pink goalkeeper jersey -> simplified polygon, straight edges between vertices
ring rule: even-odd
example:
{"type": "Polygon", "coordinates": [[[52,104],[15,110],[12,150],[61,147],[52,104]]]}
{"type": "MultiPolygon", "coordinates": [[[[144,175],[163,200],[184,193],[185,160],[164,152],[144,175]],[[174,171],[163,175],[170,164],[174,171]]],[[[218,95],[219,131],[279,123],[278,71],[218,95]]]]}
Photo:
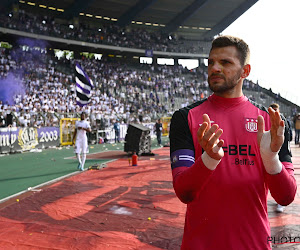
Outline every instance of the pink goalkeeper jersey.
{"type": "Polygon", "coordinates": [[[176,193],[180,200],[187,204],[186,218],[182,245],[182,249],[215,250],[271,249],[270,238],[270,229],[267,212],[267,195],[269,190],[274,198],[279,204],[286,205],[293,201],[297,188],[295,179],[293,175],[293,168],[288,141],[285,141],[279,153],[279,157],[284,166],[282,172],[276,175],[270,175],[265,172],[257,142],[257,115],[263,115],[267,131],[270,127],[270,119],[266,109],[251,102],[244,96],[237,98],[224,98],[213,95],[208,98],[175,112],[171,120],[170,135],[170,154],[172,166],[173,184],[176,193]],[[225,142],[223,148],[225,155],[215,170],[211,171],[204,165],[201,158],[202,150],[197,140],[197,131],[202,121],[202,116],[205,112],[210,117],[212,124],[218,124],[224,131],[221,137],[225,142]]]}

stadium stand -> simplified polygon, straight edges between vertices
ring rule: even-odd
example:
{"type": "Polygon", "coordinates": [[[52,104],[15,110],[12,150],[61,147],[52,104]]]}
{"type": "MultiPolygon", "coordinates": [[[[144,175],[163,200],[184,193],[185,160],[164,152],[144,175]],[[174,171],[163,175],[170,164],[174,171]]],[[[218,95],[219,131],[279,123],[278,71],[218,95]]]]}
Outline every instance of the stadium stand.
{"type": "MultiPolygon", "coordinates": [[[[13,38],[6,36],[13,45],[9,48],[1,48],[0,67],[0,77],[2,82],[11,77],[18,85],[14,87],[19,91],[10,102],[2,103],[0,100],[0,114],[4,117],[0,126],[8,126],[7,117],[12,117],[10,126],[30,127],[59,126],[60,118],[75,117],[80,110],[76,103],[76,94],[74,80],[74,69],[75,61],[80,63],[95,84],[92,96],[91,103],[82,109],[87,112],[93,129],[110,130],[115,119],[119,119],[125,124],[133,123],[152,122],[158,117],[169,116],[177,109],[198,100],[208,97],[210,93],[207,82],[206,68],[202,62],[198,68],[190,70],[177,64],[173,66],[159,65],[155,63],[151,65],[137,63],[125,57],[121,59],[110,57],[109,52],[103,54],[101,60],[93,59],[79,53],[84,47],[75,49],[73,59],[57,58],[47,42],[47,46],[43,42],[18,36],[13,38]]],[[[203,42],[189,41],[181,37],[169,37],[143,29],[125,29],[109,22],[101,22],[101,27],[96,33],[92,23],[80,22],[75,27],[59,21],[49,15],[32,13],[20,8],[15,11],[11,11],[0,15],[0,28],[4,28],[14,31],[18,30],[28,33],[58,37],[68,40],[77,40],[94,43],[112,45],[116,47],[122,46],[136,49],[143,48],[154,50],[190,53],[203,53],[208,51],[203,42]]],[[[265,106],[277,101],[280,105],[282,113],[290,120],[299,111],[299,107],[271,91],[263,88],[257,83],[247,80],[244,85],[245,93],[250,99],[265,106]]],[[[68,48],[67,42],[59,47],[68,48]]],[[[58,44],[53,42],[53,46],[58,44]]]]}
{"type": "MultiPolygon", "coordinates": [[[[124,140],[127,127],[133,124],[140,129],[145,123],[152,131],[152,125],[159,116],[169,121],[172,113],[177,109],[206,98],[211,94],[207,81],[207,70],[203,60],[209,52],[210,39],[192,40],[186,37],[133,25],[120,26],[115,22],[100,19],[97,23],[90,18],[59,19],[52,10],[33,6],[31,1],[14,1],[9,10],[2,8],[10,0],[4,0],[0,5],[0,151],[1,160],[0,217],[1,229],[0,248],[12,249],[17,247],[34,249],[46,248],[111,249],[179,249],[183,231],[185,207],[175,196],[172,185],[168,147],[155,148],[155,156],[140,157],[138,166],[132,167],[131,160],[120,148],[121,143],[107,143],[106,133],[111,133],[110,137],[113,141],[113,123],[118,119],[121,123],[121,133],[124,140]],[[78,174],[70,144],[59,144],[58,136],[62,136],[63,127],[67,131],[64,135],[69,143],[73,129],[71,125],[82,111],[86,112],[93,131],[89,136],[90,142],[90,152],[87,161],[101,171],[86,171],[78,174]],[[82,108],[76,105],[76,90],[74,76],[75,63],[80,64],[94,84],[90,103],[82,108]],[[152,54],[153,64],[141,64],[136,57],[144,56],[147,50],[175,59],[174,65],[160,65],[156,62],[157,54],[152,54]],[[199,59],[199,67],[190,70],[178,64],[178,58],[185,57],[199,59]],[[126,217],[124,212],[133,211],[132,218],[126,217]],[[58,57],[54,49],[59,49],[64,56],[58,57]],[[12,154],[18,151],[30,151],[25,154],[12,154]],[[94,53],[102,53],[101,59],[95,57],[94,53]],[[36,142],[37,133],[40,141],[40,149],[36,142]],[[68,58],[69,50],[74,53],[68,58]]],[[[267,107],[274,102],[279,103],[282,114],[290,120],[300,112],[300,107],[249,79],[244,81],[244,93],[249,99],[267,107]]],[[[284,233],[298,232],[299,194],[297,200],[285,209],[286,213],[279,217],[273,209],[273,198],[268,198],[268,212],[271,219],[272,236],[278,236],[284,233]]],[[[63,2],[77,5],[94,2],[116,2],[120,5],[129,2],[141,3],[154,1],[78,1],[68,0],[63,2]]],[[[134,142],[148,151],[151,147],[146,127],[147,134],[137,138],[145,143],[134,142]]],[[[235,11],[229,8],[230,15],[248,9],[238,1],[231,1],[232,5],[239,5],[235,11]]],[[[295,166],[299,166],[299,146],[292,144],[295,166]]],[[[211,1],[181,1],[190,2],[210,5],[211,1]]],[[[163,125],[163,135],[168,135],[168,127],[163,125]]],[[[168,137],[163,136],[163,145],[168,146],[168,137]]],[[[299,167],[295,168],[295,173],[299,181],[299,167]]],[[[249,6],[256,1],[244,1],[249,6]]],[[[280,248],[279,244],[274,243],[273,248],[280,248]]],[[[231,22],[224,18],[226,24],[231,22]]],[[[217,15],[223,16],[216,10],[217,15]]]]}
{"type": "Polygon", "coordinates": [[[164,34],[155,32],[150,32],[144,29],[138,28],[125,29],[111,23],[101,23],[101,28],[94,28],[91,23],[80,23],[76,26],[65,23],[57,23],[54,18],[49,16],[33,14],[20,9],[17,13],[12,14],[0,15],[0,20],[3,28],[23,31],[37,34],[50,36],[73,40],[78,40],[87,42],[133,48],[144,48],[168,52],[195,53],[203,53],[205,48],[207,53],[208,45],[209,44],[201,42],[196,43],[192,41],[186,40],[182,37],[178,37],[174,36],[170,37],[164,34]]]}
{"type": "MultiPolygon", "coordinates": [[[[173,109],[168,109],[169,100],[174,99],[178,97],[182,99],[191,97],[193,95],[200,94],[198,86],[205,84],[197,79],[198,74],[192,74],[187,70],[181,67],[163,66],[157,66],[151,69],[151,66],[145,65],[139,69],[116,63],[101,62],[84,58],[86,59],[78,60],[91,76],[95,84],[95,88],[91,103],[85,107],[86,111],[90,114],[97,110],[101,113],[113,114],[110,120],[116,117],[117,112],[120,119],[131,121],[135,119],[134,115],[141,111],[147,116],[152,114],[150,118],[153,120],[159,115],[171,113],[181,103],[174,103],[173,109]],[[188,80],[189,91],[185,91],[186,81],[188,80]],[[177,71],[177,76],[173,73],[177,71]]],[[[42,52],[31,49],[29,51],[2,49],[0,72],[2,80],[12,75],[23,84],[25,91],[24,95],[16,95],[14,99],[15,105],[10,106],[7,102],[2,105],[2,111],[6,112],[10,110],[14,111],[15,118],[23,118],[15,121],[17,125],[25,126],[46,125],[46,123],[58,123],[55,117],[62,116],[63,113],[72,113],[79,112],[79,107],[76,107],[74,85],[72,82],[73,75],[57,71],[55,67],[61,63],[58,59],[42,52]],[[32,122],[40,122],[34,118],[39,112],[44,112],[52,114],[43,124],[35,124],[32,122]],[[28,120],[21,117],[27,112],[34,116],[28,120]]],[[[63,62],[71,68],[74,68],[74,60],[63,62]]],[[[207,85],[205,85],[205,95],[208,96],[207,85]]],[[[94,120],[92,115],[91,120],[94,125],[94,120]]]]}

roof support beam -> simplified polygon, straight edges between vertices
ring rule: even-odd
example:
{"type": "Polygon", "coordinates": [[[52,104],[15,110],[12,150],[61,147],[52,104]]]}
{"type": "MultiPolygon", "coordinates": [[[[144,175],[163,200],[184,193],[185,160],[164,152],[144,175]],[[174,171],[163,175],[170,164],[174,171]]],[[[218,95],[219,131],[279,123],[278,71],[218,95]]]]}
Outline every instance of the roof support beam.
{"type": "Polygon", "coordinates": [[[161,31],[167,34],[169,34],[177,30],[180,25],[181,25],[187,20],[195,14],[200,8],[206,4],[209,0],[195,0],[195,1],[181,12],[166,25],[163,30],[161,31]]]}
{"type": "Polygon", "coordinates": [[[219,34],[235,21],[238,18],[244,13],[258,1],[259,0],[249,0],[243,3],[222,20],[209,31],[204,34],[203,37],[205,39],[211,39],[215,36],[219,34]]]}
{"type": "Polygon", "coordinates": [[[146,9],[158,0],[139,0],[136,5],[131,8],[128,10],[118,19],[117,24],[124,27],[129,24],[130,24],[133,19],[141,12],[146,9]]]}
{"type": "Polygon", "coordinates": [[[69,19],[73,19],[72,18],[77,16],[92,4],[95,0],[83,0],[85,1],[79,0],[75,0],[71,5],[66,8],[64,12],[60,15],[61,18],[71,20],[69,19]]]}

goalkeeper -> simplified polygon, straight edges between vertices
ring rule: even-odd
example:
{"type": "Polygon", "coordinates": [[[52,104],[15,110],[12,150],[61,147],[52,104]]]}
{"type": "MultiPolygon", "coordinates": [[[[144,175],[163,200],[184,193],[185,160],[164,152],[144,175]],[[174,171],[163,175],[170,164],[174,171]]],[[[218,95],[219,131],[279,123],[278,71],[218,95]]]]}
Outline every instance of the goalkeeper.
{"type": "Polygon", "coordinates": [[[267,198],[269,190],[277,203],[284,206],[290,204],[294,199],[297,188],[291,156],[288,144],[288,138],[285,134],[284,123],[278,111],[265,108],[249,100],[242,92],[243,81],[249,74],[251,68],[249,62],[250,51],[247,44],[241,39],[229,36],[220,36],[213,41],[208,60],[208,82],[213,94],[207,98],[175,112],[172,117],[170,129],[170,149],[172,166],[173,184],[176,194],[181,201],[187,204],[184,232],[181,249],[199,249],[212,250],[216,249],[261,250],[271,249],[272,236],[268,219],[267,198]]]}

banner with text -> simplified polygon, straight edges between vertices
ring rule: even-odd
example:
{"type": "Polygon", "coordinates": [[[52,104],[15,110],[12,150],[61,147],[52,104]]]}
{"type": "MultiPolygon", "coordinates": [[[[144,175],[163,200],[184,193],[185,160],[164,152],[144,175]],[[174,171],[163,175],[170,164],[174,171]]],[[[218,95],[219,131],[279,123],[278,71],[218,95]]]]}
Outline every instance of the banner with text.
{"type": "Polygon", "coordinates": [[[41,149],[46,148],[52,146],[59,146],[60,142],[59,137],[59,127],[45,127],[39,128],[27,127],[21,128],[14,127],[10,128],[0,128],[0,153],[8,153],[24,151],[29,151],[33,149],[41,149]]]}

